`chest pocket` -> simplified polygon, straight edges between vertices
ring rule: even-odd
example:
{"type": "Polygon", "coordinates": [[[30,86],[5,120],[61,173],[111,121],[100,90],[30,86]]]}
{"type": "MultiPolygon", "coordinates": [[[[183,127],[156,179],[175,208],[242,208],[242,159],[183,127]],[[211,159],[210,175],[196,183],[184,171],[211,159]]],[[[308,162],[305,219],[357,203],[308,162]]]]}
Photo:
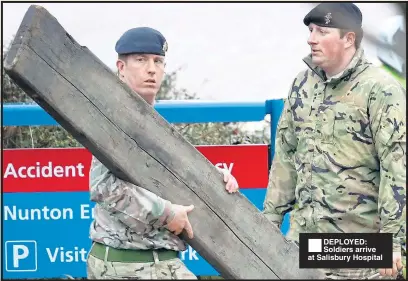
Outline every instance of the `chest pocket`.
{"type": "Polygon", "coordinates": [[[376,158],[375,149],[371,132],[368,114],[366,108],[360,107],[354,104],[346,103],[339,103],[334,106],[330,114],[332,114],[332,124],[330,124],[330,128],[332,128],[332,132],[330,136],[331,146],[331,153],[333,161],[340,163],[343,167],[356,168],[362,165],[364,166],[368,165],[374,167],[376,158]]]}
{"type": "Polygon", "coordinates": [[[365,109],[352,104],[337,103],[338,104],[326,109],[318,114],[319,116],[317,130],[321,135],[322,143],[334,143],[341,141],[351,142],[355,141],[368,144],[372,144],[372,137],[370,129],[368,115],[365,109]]]}
{"type": "Polygon", "coordinates": [[[335,106],[335,111],[333,111],[334,117],[333,135],[336,141],[356,142],[362,145],[372,145],[372,137],[367,109],[350,103],[340,103],[335,106]]]}
{"type": "Polygon", "coordinates": [[[352,142],[356,141],[370,145],[372,142],[372,137],[369,124],[369,119],[367,109],[367,96],[363,93],[359,93],[359,82],[355,82],[351,83],[339,83],[333,91],[334,87],[327,87],[326,94],[327,98],[319,107],[318,111],[319,119],[318,117],[322,139],[322,143],[327,143],[336,145],[340,142],[352,142]]]}

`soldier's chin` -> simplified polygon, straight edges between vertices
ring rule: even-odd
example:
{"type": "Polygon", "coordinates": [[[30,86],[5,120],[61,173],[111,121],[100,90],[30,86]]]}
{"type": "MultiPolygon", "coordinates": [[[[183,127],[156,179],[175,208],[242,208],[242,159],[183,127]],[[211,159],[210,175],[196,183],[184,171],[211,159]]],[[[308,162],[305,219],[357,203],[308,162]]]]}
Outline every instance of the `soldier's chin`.
{"type": "Polygon", "coordinates": [[[323,62],[322,58],[320,57],[312,56],[312,61],[315,65],[320,66],[321,66],[321,65],[323,62]]]}
{"type": "Polygon", "coordinates": [[[153,88],[143,88],[145,89],[140,89],[138,93],[138,94],[144,98],[151,99],[151,98],[155,98],[155,97],[157,94],[158,90],[153,88]]]}
{"type": "Polygon", "coordinates": [[[320,64],[322,62],[322,58],[318,56],[312,55],[312,62],[315,64],[320,64]]]}

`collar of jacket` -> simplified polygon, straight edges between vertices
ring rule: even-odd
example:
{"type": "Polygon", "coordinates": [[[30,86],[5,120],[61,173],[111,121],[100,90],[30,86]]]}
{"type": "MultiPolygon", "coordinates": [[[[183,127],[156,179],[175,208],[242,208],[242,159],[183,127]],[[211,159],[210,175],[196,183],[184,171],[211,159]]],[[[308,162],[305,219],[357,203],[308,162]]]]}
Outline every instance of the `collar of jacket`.
{"type": "Polygon", "coordinates": [[[361,66],[366,64],[367,63],[364,56],[364,50],[360,47],[356,52],[354,56],[347,67],[340,73],[329,79],[327,79],[327,77],[324,71],[319,67],[312,63],[312,55],[310,54],[303,59],[303,60],[309,68],[317,74],[325,83],[336,84],[340,82],[343,78],[351,76],[352,74],[358,70],[361,66]]]}

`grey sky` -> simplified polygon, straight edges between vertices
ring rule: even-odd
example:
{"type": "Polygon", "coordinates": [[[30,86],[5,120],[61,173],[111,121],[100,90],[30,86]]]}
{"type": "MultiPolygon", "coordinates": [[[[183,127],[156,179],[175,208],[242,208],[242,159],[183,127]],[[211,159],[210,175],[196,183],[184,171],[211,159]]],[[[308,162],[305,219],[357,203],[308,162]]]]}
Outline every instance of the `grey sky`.
{"type": "MultiPolygon", "coordinates": [[[[169,50],[167,58],[167,70],[170,71],[183,66],[178,85],[198,94],[201,99],[222,100],[260,100],[285,97],[293,77],[305,67],[302,60],[309,50],[306,43],[308,31],[302,22],[303,17],[313,6],[307,3],[231,3],[227,4],[183,3],[98,3],[93,4],[71,3],[39,3],[57,18],[64,28],[82,45],[86,46],[107,65],[114,68],[116,56],[114,45],[122,33],[130,28],[138,26],[150,26],[159,30],[164,34],[169,44],[169,50]]],[[[22,19],[30,4],[24,3],[3,4],[3,34],[4,44],[8,43],[16,32],[22,19]]],[[[357,3],[363,13],[364,27],[375,32],[378,23],[390,16],[399,14],[390,4],[380,3],[357,3]]],[[[371,58],[375,58],[375,49],[366,45],[366,52],[371,58]]]]}

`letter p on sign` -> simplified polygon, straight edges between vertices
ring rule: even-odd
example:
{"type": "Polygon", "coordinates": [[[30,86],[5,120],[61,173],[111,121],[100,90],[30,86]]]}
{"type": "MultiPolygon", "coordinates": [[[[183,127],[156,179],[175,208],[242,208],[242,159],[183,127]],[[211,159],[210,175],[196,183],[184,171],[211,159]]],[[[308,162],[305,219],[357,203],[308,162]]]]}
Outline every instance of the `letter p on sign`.
{"type": "Polygon", "coordinates": [[[6,271],[11,272],[24,272],[37,271],[37,245],[36,241],[5,241],[6,267],[6,271]]]}

